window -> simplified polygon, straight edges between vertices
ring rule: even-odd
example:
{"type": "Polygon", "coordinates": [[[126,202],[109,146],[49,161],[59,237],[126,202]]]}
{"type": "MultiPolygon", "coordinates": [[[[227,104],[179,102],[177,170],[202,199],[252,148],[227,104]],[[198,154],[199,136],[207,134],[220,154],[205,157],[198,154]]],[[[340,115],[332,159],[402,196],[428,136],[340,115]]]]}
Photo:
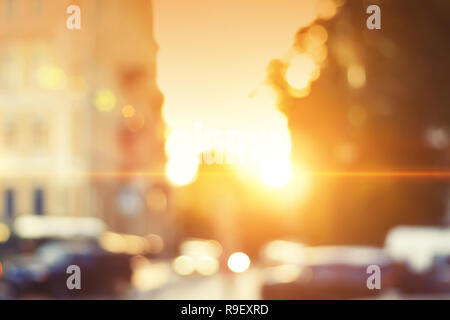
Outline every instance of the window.
{"type": "Polygon", "coordinates": [[[36,188],[34,192],[34,210],[33,210],[35,215],[43,215],[44,211],[44,192],[42,188],[36,188]]]}
{"type": "Polygon", "coordinates": [[[5,213],[7,218],[10,219],[14,217],[15,211],[15,201],[14,203],[15,198],[15,194],[13,189],[6,189],[4,193],[4,211],[5,213]]]}

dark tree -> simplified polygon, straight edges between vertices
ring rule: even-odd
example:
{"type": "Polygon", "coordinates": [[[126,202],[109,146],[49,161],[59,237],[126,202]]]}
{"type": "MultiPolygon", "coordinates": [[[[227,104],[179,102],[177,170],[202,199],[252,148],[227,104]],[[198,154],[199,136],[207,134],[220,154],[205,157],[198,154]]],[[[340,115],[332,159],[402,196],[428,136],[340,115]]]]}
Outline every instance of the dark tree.
{"type": "MultiPolygon", "coordinates": [[[[322,67],[320,77],[311,86],[310,95],[301,98],[290,95],[284,75],[287,65],[280,61],[273,61],[269,69],[272,82],[278,87],[282,97],[281,110],[287,115],[293,138],[293,150],[294,162],[306,162],[317,171],[442,171],[450,169],[449,131],[450,127],[450,61],[448,57],[450,50],[450,2],[443,0],[422,1],[416,0],[348,1],[334,18],[328,21],[317,21],[328,30],[328,56],[322,67]],[[369,30],[366,26],[366,7],[374,3],[381,7],[382,30],[369,30]],[[357,88],[350,86],[348,79],[348,71],[352,64],[358,64],[365,69],[365,84],[357,88]]],[[[316,193],[301,214],[302,234],[306,240],[316,244],[333,243],[356,243],[381,244],[387,231],[393,226],[401,224],[442,224],[444,220],[448,180],[429,177],[414,178],[384,177],[316,177],[315,186],[316,193]]],[[[301,29],[294,46],[299,47],[299,41],[307,30],[301,29]]]]}

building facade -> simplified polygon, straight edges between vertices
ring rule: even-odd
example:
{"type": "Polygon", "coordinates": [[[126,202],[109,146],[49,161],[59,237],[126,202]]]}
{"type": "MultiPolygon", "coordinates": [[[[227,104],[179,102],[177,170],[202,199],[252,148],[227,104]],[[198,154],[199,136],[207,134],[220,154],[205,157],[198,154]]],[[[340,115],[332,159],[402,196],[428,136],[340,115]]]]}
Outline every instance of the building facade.
{"type": "Polygon", "coordinates": [[[132,172],[161,172],[164,164],[163,137],[164,127],[160,112],[162,97],[155,83],[155,63],[157,48],[153,38],[151,1],[89,0],[71,1],[49,0],[0,0],[0,113],[0,219],[8,222],[20,215],[34,214],[39,215],[92,216],[102,218],[114,229],[124,232],[143,234],[158,229],[160,224],[157,211],[168,211],[168,193],[163,176],[155,175],[149,177],[136,175],[132,172]],[[80,7],[81,29],[68,29],[65,22],[72,15],[66,11],[71,4],[80,7]]]}

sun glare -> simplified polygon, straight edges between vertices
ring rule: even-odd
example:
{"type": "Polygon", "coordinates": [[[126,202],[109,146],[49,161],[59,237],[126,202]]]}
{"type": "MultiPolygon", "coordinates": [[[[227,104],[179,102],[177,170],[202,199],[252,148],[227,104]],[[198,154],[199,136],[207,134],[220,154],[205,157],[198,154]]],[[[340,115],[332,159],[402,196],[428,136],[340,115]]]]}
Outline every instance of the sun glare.
{"type": "Polygon", "coordinates": [[[172,183],[177,186],[182,186],[191,183],[196,179],[197,175],[198,166],[195,161],[179,161],[173,160],[168,162],[166,166],[166,170],[167,176],[172,183]]]}
{"type": "MultiPolygon", "coordinates": [[[[163,116],[170,130],[193,127],[195,122],[202,122],[206,127],[221,130],[236,129],[241,132],[248,130],[270,130],[280,137],[275,143],[279,148],[274,150],[269,141],[263,142],[256,157],[258,162],[244,168],[239,165],[233,166],[240,176],[259,175],[262,183],[275,187],[285,186],[290,180],[292,173],[290,158],[291,145],[289,129],[284,115],[278,110],[276,95],[263,85],[267,75],[267,68],[271,60],[284,57],[292,49],[293,39],[300,28],[310,26],[318,18],[328,19],[335,15],[337,6],[332,0],[326,0],[322,3],[302,1],[295,2],[295,11],[291,7],[294,2],[289,1],[290,6],[282,6],[284,0],[276,3],[270,0],[260,0],[257,5],[235,0],[233,6],[219,2],[212,5],[206,0],[195,0],[196,5],[184,6],[183,15],[171,10],[176,0],[155,1],[155,36],[159,45],[158,60],[158,85],[164,95],[163,116]],[[267,22],[275,15],[287,17],[275,26],[267,22]],[[216,19],[216,14],[225,17],[233,17],[231,24],[229,20],[216,19]],[[211,11],[197,10],[207,3],[211,11]],[[253,11],[251,22],[244,12],[253,11]],[[205,34],[204,29],[207,24],[209,32],[205,34]],[[191,37],[201,33],[203,37],[191,37]]],[[[316,25],[310,28],[305,37],[304,47],[289,61],[286,78],[295,96],[304,97],[310,93],[310,83],[319,77],[321,64],[327,56],[326,42],[329,35],[324,27],[316,25]]],[[[212,150],[202,145],[193,145],[193,141],[177,142],[178,147],[168,146],[173,138],[166,140],[166,152],[167,156],[166,175],[172,184],[180,186],[195,182],[199,163],[191,159],[200,157],[203,152],[212,150]],[[191,150],[187,152],[182,151],[190,146],[191,150]]],[[[242,145],[236,156],[244,159],[248,150],[255,150],[255,142],[240,134],[237,138],[242,145]]],[[[227,146],[215,146],[215,151],[226,151],[227,146]]]]}
{"type": "Polygon", "coordinates": [[[292,170],[291,165],[289,161],[281,161],[279,162],[275,162],[264,164],[261,167],[260,172],[260,176],[263,183],[268,186],[277,188],[278,187],[282,187],[286,185],[290,182],[292,175],[292,170]]]}

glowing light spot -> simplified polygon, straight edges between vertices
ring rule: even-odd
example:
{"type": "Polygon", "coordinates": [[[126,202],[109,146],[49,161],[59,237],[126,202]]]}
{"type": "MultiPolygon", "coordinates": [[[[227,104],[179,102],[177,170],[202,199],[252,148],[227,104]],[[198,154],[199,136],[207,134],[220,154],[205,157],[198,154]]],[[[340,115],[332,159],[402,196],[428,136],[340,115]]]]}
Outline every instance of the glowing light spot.
{"type": "Polygon", "coordinates": [[[3,243],[7,241],[10,237],[10,231],[7,225],[0,223],[0,243],[3,243]]]}
{"type": "Polygon", "coordinates": [[[94,104],[97,110],[101,112],[107,112],[113,110],[115,107],[117,99],[111,90],[99,90],[95,96],[94,100],[94,104]]]}
{"type": "Polygon", "coordinates": [[[281,240],[275,240],[268,243],[263,249],[263,253],[265,258],[272,262],[278,263],[299,264],[304,263],[304,244],[297,242],[293,242],[281,240]]]}
{"type": "Polygon", "coordinates": [[[265,185],[273,187],[280,187],[285,185],[290,181],[292,174],[292,166],[290,161],[291,143],[289,131],[286,127],[284,130],[279,130],[276,140],[279,144],[268,144],[264,151],[260,160],[258,169],[261,180],[265,185]]]}
{"type": "Polygon", "coordinates": [[[168,136],[166,142],[165,149],[168,159],[165,170],[167,177],[172,184],[176,186],[183,186],[191,183],[196,179],[199,161],[198,159],[198,155],[194,149],[191,135],[189,130],[180,128],[172,131],[168,136]]]}
{"type": "Polygon", "coordinates": [[[150,261],[148,259],[141,255],[136,255],[130,258],[130,265],[133,270],[148,265],[150,261]]]}
{"type": "Polygon", "coordinates": [[[148,241],[149,245],[149,252],[153,254],[157,254],[161,252],[162,251],[164,247],[164,243],[163,239],[159,236],[155,234],[151,234],[146,237],[148,241]]]}
{"type": "Polygon", "coordinates": [[[145,253],[149,248],[149,244],[146,238],[134,235],[129,235],[119,234],[111,232],[104,232],[99,239],[100,245],[103,249],[115,253],[126,253],[130,254],[137,255],[145,253]]]}
{"type": "Polygon", "coordinates": [[[198,167],[197,163],[192,161],[184,163],[180,161],[169,161],[166,167],[167,176],[172,184],[179,186],[187,185],[191,183],[196,179],[198,167]]]}
{"type": "Polygon", "coordinates": [[[136,255],[139,254],[143,254],[148,251],[149,247],[149,243],[147,239],[143,237],[134,235],[127,235],[126,240],[127,238],[127,253],[136,255]]]}
{"type": "Polygon", "coordinates": [[[297,98],[301,98],[305,97],[309,95],[311,91],[311,87],[309,85],[308,87],[298,90],[300,89],[289,88],[289,91],[291,95],[297,98]]]}
{"type": "Polygon", "coordinates": [[[145,117],[139,114],[135,114],[134,116],[130,118],[126,118],[126,126],[128,130],[132,132],[136,132],[140,130],[144,127],[145,123],[145,117]]]}
{"type": "Polygon", "coordinates": [[[365,85],[366,81],[366,75],[365,68],[362,66],[358,64],[353,64],[348,67],[347,72],[347,76],[348,82],[353,88],[357,89],[361,88],[365,85]]]}
{"type": "Polygon", "coordinates": [[[315,41],[319,43],[319,44],[323,44],[327,41],[328,37],[328,33],[326,29],[322,26],[317,24],[313,26],[308,30],[308,34],[312,37],[313,41],[315,41]]]}
{"type": "Polygon", "coordinates": [[[122,108],[122,114],[125,118],[129,118],[133,117],[135,113],[135,109],[134,107],[130,105],[127,105],[122,108]]]}
{"type": "Polygon", "coordinates": [[[282,161],[278,162],[268,162],[263,164],[260,169],[260,176],[263,183],[268,186],[277,188],[282,187],[286,185],[290,182],[292,175],[292,167],[289,161],[282,161]]]}
{"type": "Polygon", "coordinates": [[[209,256],[203,256],[198,259],[197,258],[196,267],[196,271],[200,274],[204,276],[209,276],[214,274],[218,271],[219,267],[219,263],[218,263],[217,259],[214,258],[209,256]]]}
{"type": "Polygon", "coordinates": [[[222,246],[218,242],[214,240],[209,240],[193,239],[191,240],[187,240],[182,243],[180,248],[182,253],[189,256],[198,258],[199,257],[208,256],[218,258],[222,253],[222,246]]]}
{"type": "Polygon", "coordinates": [[[52,90],[59,90],[64,89],[67,84],[68,79],[66,75],[63,70],[53,65],[46,65],[39,68],[37,72],[37,80],[44,88],[52,90]]]}
{"type": "Polygon", "coordinates": [[[317,66],[312,57],[308,54],[299,54],[294,57],[290,62],[288,67],[286,71],[286,80],[291,87],[295,89],[300,90],[304,89],[308,87],[316,71],[317,66]]]}
{"type": "Polygon", "coordinates": [[[162,263],[156,263],[144,262],[139,265],[133,272],[132,276],[131,281],[134,287],[138,290],[142,291],[154,289],[159,288],[166,284],[170,278],[170,268],[166,264],[162,263]]]}
{"type": "Polygon", "coordinates": [[[332,0],[323,0],[316,3],[318,4],[317,9],[317,14],[319,18],[326,19],[331,19],[337,12],[337,7],[334,1],[332,0]]]}
{"type": "Polygon", "coordinates": [[[436,149],[445,149],[449,144],[449,136],[447,132],[444,128],[431,128],[426,131],[425,136],[425,137],[427,141],[430,146],[436,149]]]}
{"type": "Polygon", "coordinates": [[[106,233],[102,234],[99,240],[100,246],[105,250],[115,253],[120,253],[125,251],[126,249],[127,244],[125,239],[122,235],[110,232],[104,232],[106,233]]]}
{"type": "Polygon", "coordinates": [[[241,273],[247,270],[250,266],[250,258],[244,253],[240,252],[236,252],[231,255],[228,260],[228,266],[230,270],[237,273],[241,273]]]}
{"type": "Polygon", "coordinates": [[[192,274],[195,270],[196,266],[195,264],[195,260],[191,257],[187,256],[179,256],[173,261],[172,266],[174,270],[177,274],[185,276],[188,275],[192,274]]]}
{"type": "Polygon", "coordinates": [[[301,272],[299,267],[291,264],[285,264],[269,269],[269,270],[274,280],[281,283],[289,283],[295,281],[299,276],[301,272]]]}

